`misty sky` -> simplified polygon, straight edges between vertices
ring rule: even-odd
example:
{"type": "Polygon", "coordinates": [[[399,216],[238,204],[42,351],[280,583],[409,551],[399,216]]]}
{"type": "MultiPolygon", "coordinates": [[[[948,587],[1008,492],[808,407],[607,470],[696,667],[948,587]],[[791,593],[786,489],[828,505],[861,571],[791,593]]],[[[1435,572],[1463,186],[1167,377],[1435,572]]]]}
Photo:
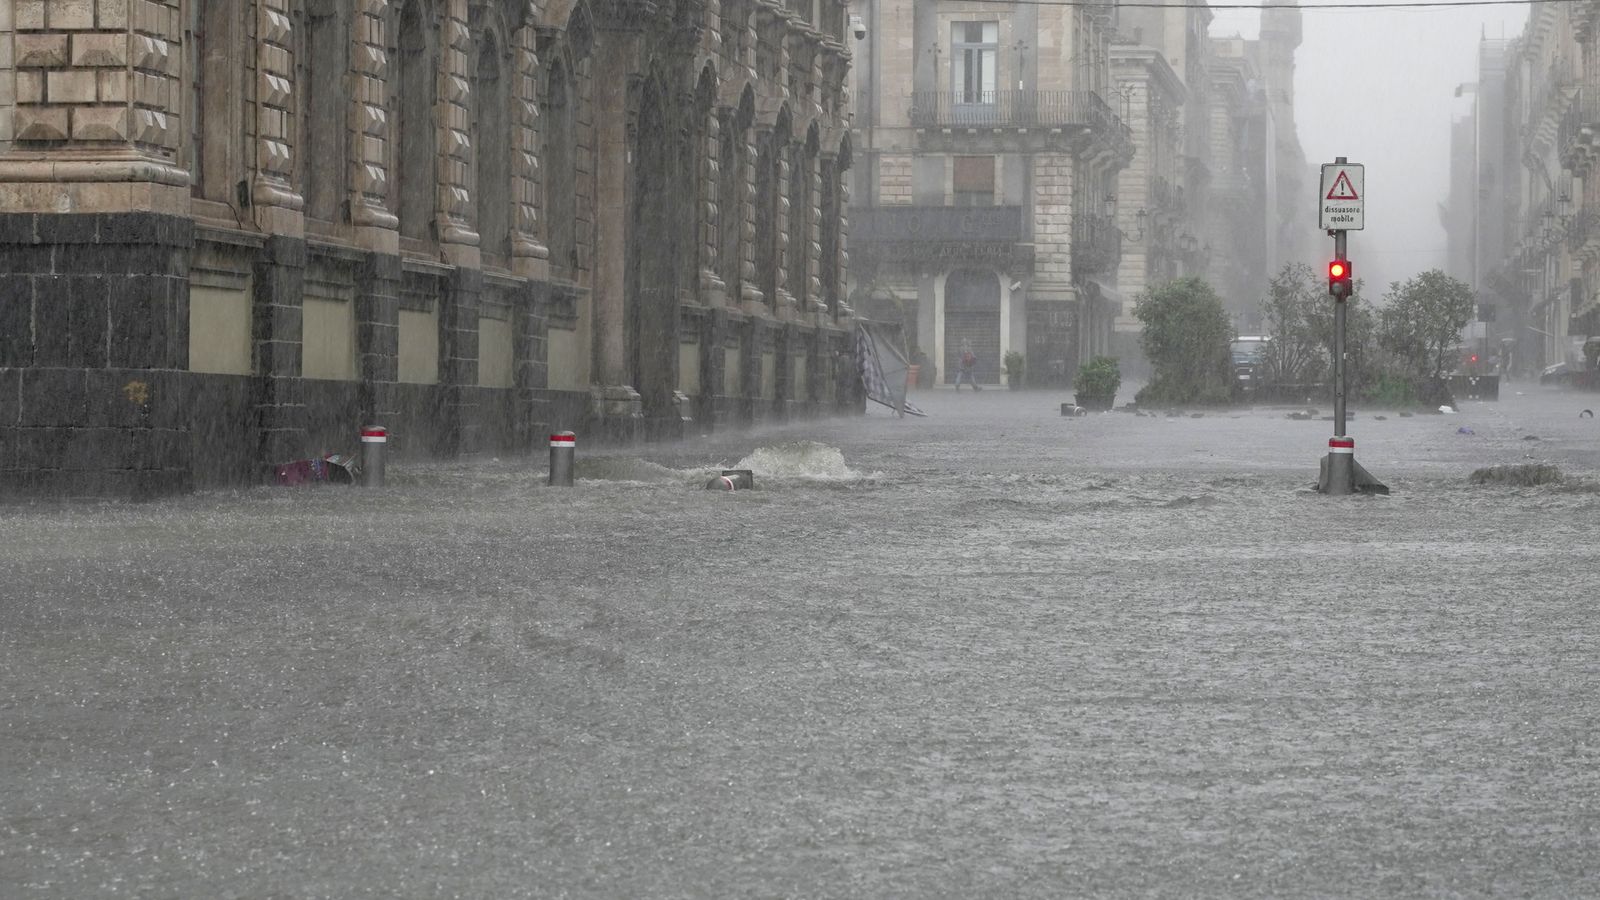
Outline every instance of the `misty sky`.
{"type": "MultiPolygon", "coordinates": [[[[1520,32],[1528,11],[1526,4],[1421,10],[1383,9],[1341,10],[1308,8],[1303,12],[1304,38],[1297,55],[1296,106],[1299,136],[1309,162],[1331,162],[1338,154],[1365,165],[1367,194],[1365,231],[1352,232],[1348,246],[1357,277],[1365,281],[1366,295],[1378,300],[1391,282],[1445,263],[1445,239],[1436,210],[1448,192],[1449,124],[1471,101],[1453,98],[1457,84],[1477,81],[1476,57],[1480,35],[1514,37],[1520,32]]],[[[1211,34],[1257,36],[1259,15],[1254,11],[1217,10],[1211,34]]],[[[1307,195],[1305,215],[1315,228],[1315,198],[1307,195]]],[[[1333,239],[1320,237],[1330,253],[1333,239]]],[[[1320,269],[1326,258],[1308,260],[1320,269]]]]}

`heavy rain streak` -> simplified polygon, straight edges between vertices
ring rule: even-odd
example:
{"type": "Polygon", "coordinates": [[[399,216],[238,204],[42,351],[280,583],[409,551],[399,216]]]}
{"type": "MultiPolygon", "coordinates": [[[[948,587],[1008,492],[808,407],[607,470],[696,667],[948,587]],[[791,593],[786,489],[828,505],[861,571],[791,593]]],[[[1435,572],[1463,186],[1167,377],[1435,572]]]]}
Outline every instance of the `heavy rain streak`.
{"type": "Polygon", "coordinates": [[[1600,0],[1324,4],[917,0],[513,3],[224,0],[16,2],[0,21],[0,898],[185,897],[1600,897],[1600,179],[1600,0]]]}

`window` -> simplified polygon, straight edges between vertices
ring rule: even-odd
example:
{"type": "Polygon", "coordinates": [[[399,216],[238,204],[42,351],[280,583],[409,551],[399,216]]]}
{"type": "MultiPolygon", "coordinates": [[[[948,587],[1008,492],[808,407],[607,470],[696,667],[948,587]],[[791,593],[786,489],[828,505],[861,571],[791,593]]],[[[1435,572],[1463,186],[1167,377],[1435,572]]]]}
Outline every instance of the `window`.
{"type": "Polygon", "coordinates": [[[994,204],[995,194],[995,158],[991,156],[960,156],[954,158],[953,181],[954,206],[989,206],[994,204]]]}
{"type": "Polygon", "coordinates": [[[957,96],[956,102],[970,104],[991,104],[995,102],[996,76],[996,63],[998,44],[998,22],[957,22],[952,25],[952,67],[953,89],[957,96]]]}

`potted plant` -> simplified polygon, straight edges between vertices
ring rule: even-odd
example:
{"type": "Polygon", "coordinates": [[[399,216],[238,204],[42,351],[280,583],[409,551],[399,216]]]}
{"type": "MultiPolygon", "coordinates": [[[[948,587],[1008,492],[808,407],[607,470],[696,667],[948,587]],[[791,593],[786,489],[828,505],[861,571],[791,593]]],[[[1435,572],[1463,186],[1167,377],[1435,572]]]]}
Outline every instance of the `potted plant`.
{"type": "Polygon", "coordinates": [[[1022,387],[1025,370],[1025,355],[1019,351],[1011,350],[1004,355],[1003,363],[1010,389],[1016,390],[1022,387]]]}
{"type": "Polygon", "coordinates": [[[1075,401],[1078,406],[1093,410],[1108,410],[1112,408],[1116,392],[1120,386],[1120,371],[1117,360],[1111,357],[1099,356],[1080,366],[1075,382],[1075,401]]]}

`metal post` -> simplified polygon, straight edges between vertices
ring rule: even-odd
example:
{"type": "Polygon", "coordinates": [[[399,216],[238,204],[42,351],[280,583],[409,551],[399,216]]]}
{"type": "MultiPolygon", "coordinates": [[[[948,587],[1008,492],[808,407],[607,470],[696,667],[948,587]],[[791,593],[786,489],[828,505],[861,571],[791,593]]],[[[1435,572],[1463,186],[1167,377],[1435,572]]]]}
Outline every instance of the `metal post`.
{"type": "MultiPolygon", "coordinates": [[[[1346,433],[1347,418],[1346,397],[1346,338],[1348,297],[1337,297],[1335,301],[1335,334],[1334,369],[1335,391],[1334,440],[1329,443],[1327,493],[1331,495],[1348,495],[1353,488],[1353,441],[1348,441],[1346,433]]],[[[1347,231],[1337,229],[1334,233],[1334,258],[1342,260],[1347,258],[1347,231]]]]}
{"type": "Polygon", "coordinates": [[[573,487],[573,473],[575,453],[575,432],[563,431],[550,436],[550,456],[548,486],[573,487]]]}
{"type": "Polygon", "coordinates": [[[385,465],[384,454],[387,438],[386,427],[373,425],[364,427],[361,433],[362,451],[361,474],[361,483],[363,487],[383,487],[385,479],[385,465]]]}

